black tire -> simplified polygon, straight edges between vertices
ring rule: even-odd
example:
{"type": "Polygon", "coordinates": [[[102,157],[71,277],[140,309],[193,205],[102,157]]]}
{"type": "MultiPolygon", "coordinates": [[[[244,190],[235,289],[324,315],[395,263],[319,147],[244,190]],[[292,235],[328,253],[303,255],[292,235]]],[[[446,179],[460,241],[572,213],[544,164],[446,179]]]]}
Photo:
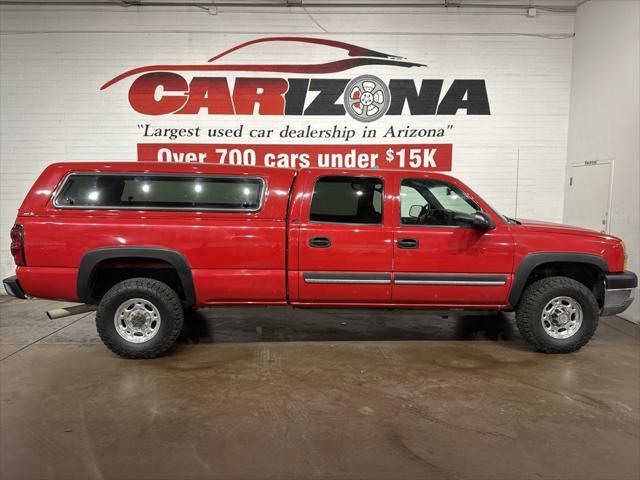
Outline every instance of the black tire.
{"type": "Polygon", "coordinates": [[[540,352],[547,353],[568,353],[576,351],[589,342],[597,328],[599,317],[599,308],[596,299],[591,291],[584,285],[572,279],[565,277],[549,277],[537,281],[528,286],[525,290],[516,309],[516,320],[518,328],[523,338],[540,352]],[[567,338],[555,338],[548,333],[543,326],[542,319],[543,309],[551,300],[562,296],[569,297],[577,301],[582,310],[582,323],[576,332],[567,338]]]}
{"type": "Polygon", "coordinates": [[[133,278],[118,283],[107,292],[99,303],[96,316],[96,323],[98,334],[105,345],[113,352],[122,357],[130,359],[150,359],[160,356],[173,346],[183,327],[184,319],[183,305],[175,291],[164,283],[150,278],[133,278]],[[135,298],[140,298],[152,303],[159,313],[161,320],[158,326],[158,330],[153,337],[143,343],[135,343],[124,338],[117,332],[114,320],[117,309],[126,301],[135,298]]]}

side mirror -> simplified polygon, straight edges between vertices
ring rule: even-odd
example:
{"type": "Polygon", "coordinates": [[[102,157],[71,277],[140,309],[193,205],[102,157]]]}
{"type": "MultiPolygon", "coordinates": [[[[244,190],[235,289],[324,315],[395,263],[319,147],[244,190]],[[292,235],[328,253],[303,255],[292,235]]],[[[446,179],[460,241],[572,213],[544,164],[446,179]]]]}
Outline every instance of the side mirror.
{"type": "Polygon", "coordinates": [[[421,212],[423,207],[420,205],[412,205],[409,210],[409,217],[416,218],[418,218],[421,212]]]}
{"type": "Polygon", "coordinates": [[[479,211],[474,214],[472,226],[474,229],[485,230],[490,230],[495,228],[495,224],[491,217],[485,212],[479,211]]]}

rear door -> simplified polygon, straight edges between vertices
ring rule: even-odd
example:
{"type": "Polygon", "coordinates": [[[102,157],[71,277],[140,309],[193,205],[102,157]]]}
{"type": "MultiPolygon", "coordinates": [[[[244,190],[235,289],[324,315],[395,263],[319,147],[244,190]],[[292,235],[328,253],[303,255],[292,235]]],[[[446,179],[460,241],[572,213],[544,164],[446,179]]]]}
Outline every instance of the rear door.
{"type": "Polygon", "coordinates": [[[350,172],[308,172],[306,188],[307,199],[303,204],[300,217],[298,271],[299,303],[354,304],[385,304],[391,301],[392,241],[392,230],[386,206],[391,204],[383,176],[375,174],[354,174],[350,172]]]}
{"type": "Polygon", "coordinates": [[[483,209],[495,220],[496,228],[491,230],[479,230],[472,227],[471,221],[476,211],[483,210],[482,206],[468,195],[461,185],[420,174],[403,174],[397,173],[394,182],[399,188],[399,209],[394,216],[394,282],[392,300],[396,303],[441,307],[458,306],[462,307],[493,308],[504,304],[512,281],[513,241],[509,228],[488,209],[483,209]]]}

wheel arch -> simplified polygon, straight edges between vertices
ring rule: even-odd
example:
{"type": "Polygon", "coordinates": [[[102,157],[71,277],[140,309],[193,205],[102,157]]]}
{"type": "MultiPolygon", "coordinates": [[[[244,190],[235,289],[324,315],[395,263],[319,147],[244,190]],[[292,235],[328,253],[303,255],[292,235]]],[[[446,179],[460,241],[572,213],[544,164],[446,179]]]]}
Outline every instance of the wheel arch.
{"type": "Polygon", "coordinates": [[[568,252],[540,252],[526,255],[522,260],[514,275],[513,284],[509,296],[509,303],[513,308],[517,305],[532,273],[537,269],[547,264],[583,265],[592,268],[597,268],[601,274],[606,274],[609,270],[606,260],[602,257],[597,255],[568,252]]]}
{"type": "Polygon", "coordinates": [[[91,298],[91,291],[94,277],[101,262],[123,258],[135,258],[153,260],[159,260],[167,263],[175,269],[184,294],[184,307],[190,307],[194,305],[196,300],[194,284],[191,269],[185,257],[178,251],[156,247],[109,247],[92,250],[85,253],[80,263],[77,278],[77,295],[81,302],[88,303],[91,298]]]}

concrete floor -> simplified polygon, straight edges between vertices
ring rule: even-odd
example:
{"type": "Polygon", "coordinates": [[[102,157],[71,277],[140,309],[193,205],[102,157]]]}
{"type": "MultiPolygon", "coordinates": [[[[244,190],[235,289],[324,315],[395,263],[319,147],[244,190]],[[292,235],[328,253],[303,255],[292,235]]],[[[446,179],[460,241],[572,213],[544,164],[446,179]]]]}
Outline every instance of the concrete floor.
{"type": "Polygon", "coordinates": [[[115,479],[292,479],[315,478],[348,479],[640,479],[640,328],[616,317],[602,320],[595,339],[578,354],[544,355],[532,352],[519,337],[510,316],[443,319],[418,312],[296,311],[280,308],[207,310],[191,315],[183,340],[166,358],[149,361],[127,361],[114,356],[99,343],[91,314],[49,322],[43,312],[55,303],[39,300],[21,301],[0,296],[0,479],[115,479]]]}

